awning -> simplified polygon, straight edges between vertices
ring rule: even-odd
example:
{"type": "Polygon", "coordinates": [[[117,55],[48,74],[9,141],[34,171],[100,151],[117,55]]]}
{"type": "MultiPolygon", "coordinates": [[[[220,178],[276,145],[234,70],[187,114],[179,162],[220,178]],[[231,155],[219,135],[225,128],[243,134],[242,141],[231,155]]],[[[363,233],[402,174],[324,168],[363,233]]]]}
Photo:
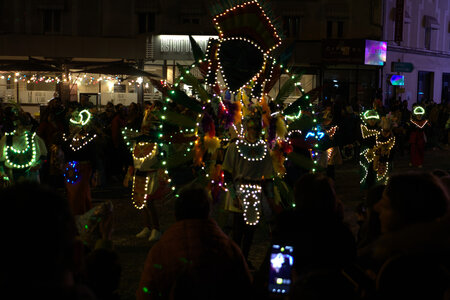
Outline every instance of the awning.
{"type": "Polygon", "coordinates": [[[22,61],[10,62],[2,64],[0,62],[0,73],[1,71],[8,72],[17,72],[15,71],[24,72],[56,72],[61,73],[62,71],[61,69],[49,64],[43,63],[42,62],[26,60],[27,61],[22,61]]]}
{"type": "Polygon", "coordinates": [[[438,30],[440,27],[440,25],[435,17],[430,16],[426,15],[424,15],[424,27],[426,28],[430,28],[436,30],[438,30]]]}
{"type": "Polygon", "coordinates": [[[91,73],[95,74],[116,75],[125,75],[141,77],[145,77],[159,79],[162,77],[151,73],[140,70],[128,64],[121,63],[119,64],[111,64],[98,67],[89,68],[85,68],[81,71],[76,71],[79,73],[91,73]]]}

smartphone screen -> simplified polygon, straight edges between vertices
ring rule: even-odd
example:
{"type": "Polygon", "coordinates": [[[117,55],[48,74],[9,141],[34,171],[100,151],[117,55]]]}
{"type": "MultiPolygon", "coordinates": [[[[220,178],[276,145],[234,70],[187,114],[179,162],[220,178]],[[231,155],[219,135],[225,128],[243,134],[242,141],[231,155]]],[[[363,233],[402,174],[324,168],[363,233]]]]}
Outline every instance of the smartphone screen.
{"type": "Polygon", "coordinates": [[[279,294],[288,294],[291,282],[291,273],[294,261],[293,252],[294,251],[293,246],[281,245],[274,244],[271,249],[270,262],[269,281],[268,286],[269,292],[279,294]]]}

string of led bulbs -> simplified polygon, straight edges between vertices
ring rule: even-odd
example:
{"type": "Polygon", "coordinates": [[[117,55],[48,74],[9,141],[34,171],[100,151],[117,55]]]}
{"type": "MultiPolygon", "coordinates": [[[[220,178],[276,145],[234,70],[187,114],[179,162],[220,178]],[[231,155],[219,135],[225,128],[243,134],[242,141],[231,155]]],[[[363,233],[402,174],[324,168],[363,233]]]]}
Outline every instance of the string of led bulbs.
{"type": "MultiPolygon", "coordinates": [[[[86,135],[79,138],[77,138],[74,136],[69,144],[69,146],[73,152],[76,152],[82,149],[96,138],[96,134],[95,134],[90,137],[88,132],[86,135]],[[73,144],[74,141],[75,143],[79,144],[79,145],[75,147],[73,144]]],[[[64,133],[63,135],[63,139],[66,143],[69,140],[64,133]]]]}
{"type": "Polygon", "coordinates": [[[241,184],[239,187],[239,191],[242,196],[243,204],[243,210],[244,210],[243,214],[244,220],[247,225],[254,225],[258,224],[260,217],[260,213],[259,208],[262,189],[261,185],[253,184],[241,184]],[[253,209],[255,214],[253,221],[249,219],[249,209],[253,209]]]}
{"type": "MultiPolygon", "coordinates": [[[[14,168],[18,169],[22,169],[27,168],[33,165],[36,161],[37,152],[36,151],[36,145],[34,142],[34,138],[36,134],[35,131],[30,137],[30,133],[26,131],[25,133],[26,139],[26,145],[25,149],[20,150],[11,145],[11,146],[7,145],[6,148],[5,155],[6,163],[14,168]],[[17,158],[21,157],[20,161],[26,160],[28,156],[30,157],[26,163],[17,163],[12,160],[12,157],[17,158]]],[[[7,135],[12,135],[16,131],[12,131],[14,132],[7,135]]]]}

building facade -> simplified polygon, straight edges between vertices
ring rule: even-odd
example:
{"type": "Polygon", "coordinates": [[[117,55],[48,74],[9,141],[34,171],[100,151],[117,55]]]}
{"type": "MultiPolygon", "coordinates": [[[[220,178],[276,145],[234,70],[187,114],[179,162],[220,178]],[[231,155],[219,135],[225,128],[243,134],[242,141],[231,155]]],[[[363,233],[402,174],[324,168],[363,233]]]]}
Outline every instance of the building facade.
{"type": "MultiPolygon", "coordinates": [[[[142,88],[146,99],[153,99],[159,96],[148,82],[139,83],[137,79],[98,74],[76,73],[87,66],[120,61],[131,62],[140,68],[170,82],[178,76],[177,63],[186,66],[194,62],[187,35],[192,35],[203,48],[208,38],[217,35],[212,23],[211,1],[201,0],[133,0],[129,1],[115,0],[24,0],[10,1],[0,0],[0,62],[4,64],[27,61],[31,58],[56,64],[63,69],[59,74],[39,72],[9,72],[5,69],[0,76],[0,98],[17,100],[31,105],[43,102],[56,90],[63,88],[70,99],[78,99],[81,92],[90,95],[103,94],[102,100],[93,100],[102,105],[109,101],[126,104],[137,100],[137,91],[142,88]]],[[[411,103],[425,99],[448,101],[450,33],[448,0],[277,0],[270,3],[285,38],[280,51],[285,50],[292,53],[287,68],[305,71],[302,81],[303,88],[307,91],[320,86],[323,100],[336,99],[347,105],[370,106],[374,98],[383,98],[386,104],[391,99],[400,97],[411,103]],[[367,61],[366,51],[383,52],[383,41],[387,41],[387,55],[378,55],[379,61],[367,61]],[[404,86],[395,86],[391,84],[392,75],[404,75],[404,86]]]]}
{"type": "Polygon", "coordinates": [[[384,38],[388,43],[388,52],[386,64],[383,70],[382,88],[384,92],[383,97],[387,105],[391,99],[407,100],[410,107],[415,103],[431,100],[437,103],[448,102],[450,97],[449,87],[450,79],[450,2],[446,0],[385,0],[384,29],[384,38]],[[392,76],[399,76],[403,80],[404,85],[393,85],[392,76]]]}

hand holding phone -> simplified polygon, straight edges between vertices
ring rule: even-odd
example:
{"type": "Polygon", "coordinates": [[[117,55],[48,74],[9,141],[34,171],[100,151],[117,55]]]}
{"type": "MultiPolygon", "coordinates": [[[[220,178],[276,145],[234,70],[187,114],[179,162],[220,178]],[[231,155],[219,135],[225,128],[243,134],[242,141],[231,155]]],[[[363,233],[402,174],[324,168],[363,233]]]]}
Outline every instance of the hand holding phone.
{"type": "Polygon", "coordinates": [[[279,294],[287,294],[290,289],[292,279],[291,274],[294,261],[294,257],[293,254],[294,250],[293,246],[286,245],[282,245],[274,244],[271,249],[270,262],[268,289],[270,293],[279,294]]]}

